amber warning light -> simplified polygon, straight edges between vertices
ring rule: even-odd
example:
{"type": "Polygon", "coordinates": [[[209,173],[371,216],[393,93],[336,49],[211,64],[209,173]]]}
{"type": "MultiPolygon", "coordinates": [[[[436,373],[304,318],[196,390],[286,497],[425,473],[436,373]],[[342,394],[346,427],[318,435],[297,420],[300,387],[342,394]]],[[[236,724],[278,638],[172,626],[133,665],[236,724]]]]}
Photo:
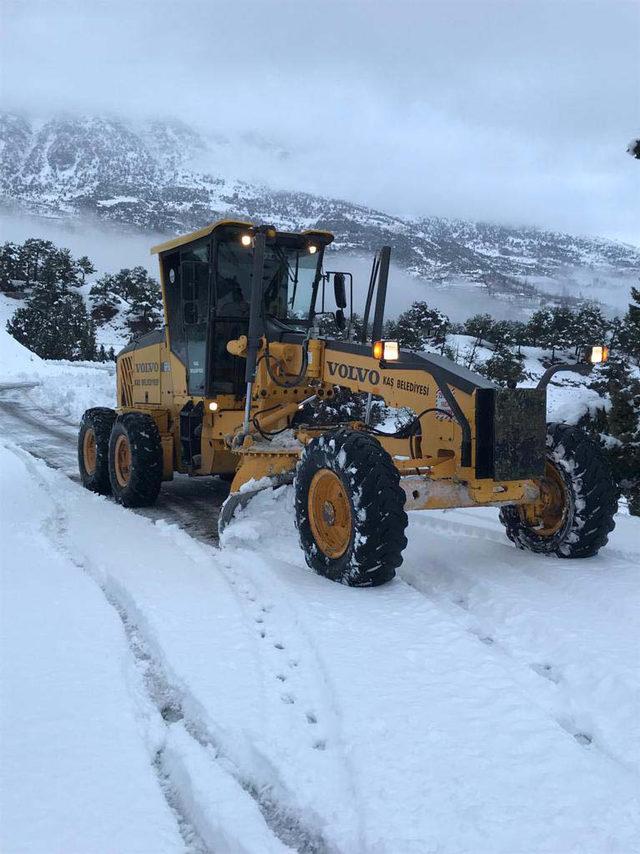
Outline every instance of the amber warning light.
{"type": "Polygon", "coordinates": [[[399,359],[399,346],[397,341],[376,341],[373,345],[373,356],[376,360],[395,361],[399,359]]]}
{"type": "Polygon", "coordinates": [[[607,361],[609,356],[609,348],[603,345],[601,346],[592,346],[588,352],[588,361],[592,364],[599,364],[607,361]]]}

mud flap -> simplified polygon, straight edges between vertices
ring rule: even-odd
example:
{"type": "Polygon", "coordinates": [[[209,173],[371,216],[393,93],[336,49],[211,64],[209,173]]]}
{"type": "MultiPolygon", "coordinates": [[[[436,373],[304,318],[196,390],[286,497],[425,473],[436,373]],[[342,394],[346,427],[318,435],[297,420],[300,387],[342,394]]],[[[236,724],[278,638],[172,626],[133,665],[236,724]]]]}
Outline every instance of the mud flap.
{"type": "Polygon", "coordinates": [[[267,489],[277,489],[283,486],[293,483],[295,475],[293,471],[279,473],[271,477],[266,477],[256,482],[255,487],[249,488],[230,494],[222,505],[218,521],[218,532],[220,536],[223,531],[231,521],[234,516],[236,509],[246,507],[250,500],[257,494],[267,489]]]}

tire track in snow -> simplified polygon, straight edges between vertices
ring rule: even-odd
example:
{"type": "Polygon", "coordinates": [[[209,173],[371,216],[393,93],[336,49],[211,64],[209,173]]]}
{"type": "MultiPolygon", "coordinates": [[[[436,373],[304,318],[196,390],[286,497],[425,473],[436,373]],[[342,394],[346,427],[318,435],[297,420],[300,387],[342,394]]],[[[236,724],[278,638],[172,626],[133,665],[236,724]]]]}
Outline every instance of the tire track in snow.
{"type": "Polygon", "coordinates": [[[505,663],[515,680],[531,698],[533,703],[546,715],[550,717],[582,746],[593,746],[617,764],[621,764],[628,770],[633,770],[614,755],[610,753],[595,741],[593,735],[583,731],[573,716],[567,713],[563,715],[556,707],[558,698],[552,695],[553,686],[558,686],[562,681],[562,677],[553,665],[533,663],[524,666],[506,645],[495,639],[491,630],[471,613],[465,601],[449,599],[443,596],[426,592],[419,583],[403,578],[406,583],[450,616],[464,624],[468,632],[491,651],[505,663]],[[552,685],[546,686],[539,680],[545,680],[552,685]]]}
{"type": "MultiPolygon", "coordinates": [[[[178,528],[207,546],[217,541],[217,514],[228,493],[228,485],[216,479],[188,479],[179,477],[169,484],[164,484],[157,503],[154,507],[133,509],[134,513],[156,521],[165,520],[177,524],[178,528]]],[[[305,668],[298,665],[310,656],[294,650],[294,644],[289,642],[287,649],[279,649],[277,640],[271,647],[277,658],[270,661],[264,655],[270,644],[257,645],[260,663],[267,671],[267,679],[276,680],[276,689],[281,703],[292,706],[292,711],[301,715],[310,737],[310,749],[322,752],[331,747],[332,735],[322,730],[328,714],[318,712],[319,704],[309,699],[300,687],[300,676],[305,668]]],[[[54,425],[51,432],[63,453],[63,460],[60,464],[58,448],[34,447],[33,435],[17,435],[12,431],[12,439],[30,456],[41,460],[51,468],[59,470],[72,480],[78,482],[79,476],[70,473],[67,457],[76,466],[76,425],[60,420],[60,425],[54,425]]],[[[34,414],[18,401],[6,401],[0,396],[0,415],[11,414],[12,421],[26,423],[33,432],[47,433],[42,419],[47,414],[33,407],[34,414]]],[[[269,797],[262,789],[260,796],[269,821],[279,822],[290,827],[289,836],[299,837],[303,834],[296,828],[297,820],[290,809],[280,804],[277,798],[269,797]]],[[[255,596],[246,588],[246,578],[238,578],[231,567],[225,566],[226,573],[221,573],[237,601],[245,608],[256,610],[255,596]]],[[[300,850],[312,852],[328,850],[327,845],[315,831],[308,830],[309,841],[300,850]]],[[[267,604],[261,614],[251,619],[268,622],[272,597],[261,594],[267,604]]],[[[315,673],[325,669],[314,653],[314,664],[307,667],[315,673]]],[[[334,726],[330,730],[335,734],[337,729],[335,709],[331,709],[334,726]]],[[[31,468],[34,475],[45,485],[36,468],[31,468]]],[[[305,632],[311,653],[314,646],[305,632]]],[[[249,783],[248,787],[258,794],[258,789],[249,783]]],[[[355,788],[352,783],[351,795],[355,799],[355,788]]],[[[297,619],[289,618],[289,624],[293,626],[297,619]]],[[[94,578],[101,587],[106,594],[101,582],[94,578]]]]}
{"type": "MultiPolygon", "coordinates": [[[[615,747],[608,743],[605,733],[598,733],[598,719],[594,719],[593,696],[581,697],[581,687],[567,670],[542,650],[548,637],[526,637],[525,625],[514,635],[510,625],[522,615],[537,609],[541,611],[544,600],[552,592],[554,599],[552,605],[558,610],[559,601],[565,600],[567,614],[576,609],[571,595],[555,585],[547,582],[530,569],[523,567],[521,574],[527,578],[528,587],[519,585],[515,591],[511,583],[515,563],[500,559],[494,567],[504,575],[500,578],[477,575],[459,563],[451,563],[451,553],[448,547],[446,561],[432,555],[426,559],[432,563],[421,572],[405,563],[399,571],[400,577],[451,617],[462,623],[467,631],[503,660],[512,675],[531,698],[532,702],[584,747],[597,750],[617,765],[634,774],[637,770],[624,746],[615,747]],[[496,593],[499,601],[495,606],[496,593]]],[[[509,547],[489,530],[471,525],[472,534],[460,530],[465,525],[437,519],[421,520],[421,524],[437,531],[467,538],[478,538],[490,544],[509,547]]],[[[594,610],[592,619],[579,614],[578,624],[584,631],[568,624],[566,636],[587,637],[592,624],[596,627],[601,617],[588,599],[588,606],[580,602],[580,609],[594,610]]],[[[625,687],[629,695],[628,708],[636,707],[635,688],[630,684],[625,687]]],[[[605,679],[609,673],[601,671],[599,679],[605,679]]],[[[523,563],[532,556],[523,555],[523,563]]],[[[489,566],[490,562],[483,560],[483,566],[489,566]]],[[[601,666],[606,670],[606,659],[601,666]]],[[[473,563],[474,554],[468,557],[473,563]]]]}
{"type": "MultiPolygon", "coordinates": [[[[109,605],[114,608],[122,621],[129,648],[137,665],[145,664],[151,659],[133,646],[121,613],[103,585],[87,567],[87,565],[78,559],[65,544],[67,525],[66,512],[26,451],[20,454],[27,469],[53,503],[54,512],[43,525],[43,532],[55,550],[80,571],[90,577],[100,589],[109,605]]],[[[200,836],[188,817],[178,790],[163,765],[163,749],[158,749],[153,756],[151,764],[166,802],[174,816],[181,836],[185,843],[188,854],[212,854],[211,850],[200,836]]]]}
{"type": "MultiPolygon", "coordinates": [[[[485,540],[509,548],[515,548],[507,539],[504,530],[499,522],[494,525],[474,523],[461,516],[461,511],[456,509],[441,511],[432,511],[426,516],[422,515],[421,522],[433,529],[443,533],[450,533],[472,539],[485,540]],[[449,515],[456,518],[447,518],[449,515]]],[[[607,555],[628,562],[637,562],[640,558],[640,551],[630,551],[608,544],[604,547],[607,555]]],[[[463,512],[469,513],[469,508],[464,508],[463,512]]],[[[497,520],[498,510],[496,506],[495,511],[497,520]]],[[[555,559],[551,555],[548,559],[555,559]]],[[[525,569],[524,572],[531,573],[525,569]]]]}
{"type": "MultiPolygon", "coordinates": [[[[441,584],[428,583],[428,570],[423,578],[408,577],[405,568],[399,573],[413,587],[458,620],[464,622],[466,628],[503,660],[506,666],[536,704],[561,727],[585,747],[600,751],[617,763],[628,769],[628,765],[618,752],[610,750],[595,733],[590,721],[591,709],[588,702],[582,706],[571,679],[556,660],[530,644],[526,662],[521,651],[513,647],[512,640],[500,628],[505,616],[492,614],[487,604],[501,588],[500,579],[472,577],[461,568],[448,565],[446,571],[456,573],[455,585],[458,592],[453,593],[446,577],[441,584]],[[480,603],[473,594],[480,583],[490,595],[482,595],[480,603]]],[[[514,561],[523,555],[506,542],[501,530],[486,524],[470,522],[456,510],[445,515],[457,518],[446,518],[435,513],[421,518],[421,524],[441,534],[498,546],[513,557],[513,561],[504,563],[505,572],[512,570],[514,561]]],[[[176,501],[176,508],[160,508],[160,512],[142,512],[146,516],[174,518],[182,529],[190,527],[189,534],[210,543],[212,538],[200,529],[200,520],[194,525],[187,525],[192,508],[177,507],[176,501]]],[[[525,565],[528,555],[524,555],[523,566],[518,570],[535,586],[539,586],[540,596],[551,594],[570,602],[571,594],[554,582],[540,576],[536,569],[525,565]]],[[[634,562],[639,558],[636,553],[607,547],[607,555],[634,562]]],[[[280,687],[282,698],[293,695],[283,685],[294,685],[295,679],[285,672],[286,679],[280,687]]],[[[316,722],[308,721],[310,729],[318,725],[317,709],[310,707],[305,710],[316,722]]],[[[582,591],[577,592],[589,611],[595,606],[582,591]]],[[[297,712],[304,704],[295,693],[291,705],[297,712]]],[[[190,481],[187,488],[193,488],[198,481],[190,481]]],[[[558,572],[569,571],[559,567],[558,572]]]]}
{"type": "MultiPolygon", "coordinates": [[[[70,562],[94,581],[120,619],[130,652],[142,679],[146,695],[168,731],[179,725],[183,726],[194,745],[205,752],[208,761],[218,766],[256,806],[274,837],[282,843],[282,850],[294,850],[303,854],[330,854],[332,849],[317,830],[305,826],[301,819],[275,797],[273,792],[249,779],[227,756],[215,737],[192,709],[198,702],[192,702],[187,690],[170,679],[158,657],[151,652],[151,647],[139,624],[132,615],[126,601],[127,594],[115,581],[102,579],[87,557],[80,561],[66,544],[67,526],[67,512],[28,453],[21,449],[20,455],[30,473],[50,498],[55,510],[45,533],[52,546],[70,562]]],[[[186,791],[167,758],[166,747],[162,746],[154,752],[151,763],[166,801],[175,816],[180,833],[190,854],[212,854],[216,847],[215,840],[208,839],[202,817],[208,810],[206,805],[193,804],[193,794],[186,791]]],[[[233,853],[247,851],[239,839],[233,853]]]]}
{"type": "MultiPolygon", "coordinates": [[[[50,467],[60,471],[74,482],[79,482],[77,455],[77,425],[60,417],[48,413],[27,401],[4,397],[0,388],[0,422],[4,430],[15,443],[34,457],[47,463],[50,467]]],[[[220,508],[228,494],[229,485],[215,478],[190,478],[179,474],[172,481],[164,483],[157,502],[153,507],[131,509],[137,514],[153,520],[168,518],[176,522],[191,535],[209,544],[218,542],[217,519],[220,508]]]]}
{"type": "MultiPolygon", "coordinates": [[[[338,756],[347,778],[347,789],[344,810],[352,809],[352,824],[358,827],[359,837],[362,841],[362,809],[357,806],[360,799],[340,727],[340,712],[332,684],[325,666],[303,617],[304,607],[296,607],[298,594],[275,573],[268,562],[262,563],[256,573],[240,575],[235,568],[225,563],[223,550],[220,561],[231,582],[246,598],[248,609],[253,616],[262,645],[266,668],[275,680],[274,685],[282,703],[291,707],[293,727],[308,729],[310,749],[338,756]],[[280,614],[275,627],[271,619],[278,610],[280,614]],[[317,691],[320,684],[323,691],[317,691]]],[[[247,551],[247,567],[257,556],[247,551]]],[[[278,559],[281,566],[292,566],[284,559],[278,559]]]]}

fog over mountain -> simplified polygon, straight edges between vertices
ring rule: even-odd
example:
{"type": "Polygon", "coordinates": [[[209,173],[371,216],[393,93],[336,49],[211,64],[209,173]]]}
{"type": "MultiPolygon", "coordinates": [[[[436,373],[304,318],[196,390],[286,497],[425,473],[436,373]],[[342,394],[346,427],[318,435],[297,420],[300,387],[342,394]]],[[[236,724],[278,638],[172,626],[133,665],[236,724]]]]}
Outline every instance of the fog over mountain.
{"type": "MultiPolygon", "coordinates": [[[[390,311],[402,310],[415,298],[426,298],[455,316],[466,316],[471,307],[490,309],[495,315],[516,316],[556,297],[597,299],[615,310],[626,303],[630,282],[640,274],[640,250],[620,243],[522,227],[518,228],[437,217],[403,218],[350,202],[234,178],[230,170],[258,153],[264,159],[296,158],[262,139],[202,135],[179,120],[126,121],[109,116],[57,117],[46,122],[8,113],[0,116],[0,190],[5,216],[23,223],[25,215],[36,216],[46,225],[43,236],[51,236],[53,223],[72,222],[86,232],[102,233],[102,242],[119,243],[118,226],[155,234],[155,238],[196,229],[222,216],[270,222],[284,229],[325,228],[336,233],[334,248],[343,256],[346,269],[358,268],[356,292],[362,294],[371,253],[384,244],[392,245],[397,279],[390,302],[390,311]]],[[[141,241],[130,242],[135,257],[134,261],[120,260],[120,265],[140,263],[141,241]]],[[[144,253],[153,240],[148,235],[144,253]]]]}
{"type": "Polygon", "coordinates": [[[196,228],[221,215],[268,220],[286,228],[320,226],[333,230],[344,267],[358,267],[358,288],[366,281],[371,252],[384,243],[392,244],[396,281],[389,309],[402,310],[412,299],[425,298],[457,317],[482,308],[497,316],[518,316],[549,300],[587,298],[601,301],[610,313],[625,308],[630,284],[638,278],[640,167],[624,150],[640,127],[639,80],[640,5],[622,0],[605,3],[495,0],[332,2],[311,6],[288,0],[231,4],[190,0],[177,4],[150,0],[101,2],[4,0],[2,21],[5,34],[0,83],[4,112],[0,128],[2,226],[5,237],[59,236],[115,266],[151,263],[147,248],[156,238],[196,228]]]}
{"type": "Polygon", "coordinates": [[[404,218],[436,216],[525,225],[639,243],[640,170],[624,148],[640,130],[638,44],[640,40],[640,8],[635,1],[587,2],[580,0],[494,0],[331,2],[302,5],[294,0],[249,1],[238,4],[189,0],[176,5],[156,0],[98,2],[82,0],[4,0],[3,11],[2,99],[7,108],[42,115],[123,115],[132,120],[177,117],[205,136],[256,143],[226,152],[237,161],[234,175],[250,182],[347,200],[404,218]]]}

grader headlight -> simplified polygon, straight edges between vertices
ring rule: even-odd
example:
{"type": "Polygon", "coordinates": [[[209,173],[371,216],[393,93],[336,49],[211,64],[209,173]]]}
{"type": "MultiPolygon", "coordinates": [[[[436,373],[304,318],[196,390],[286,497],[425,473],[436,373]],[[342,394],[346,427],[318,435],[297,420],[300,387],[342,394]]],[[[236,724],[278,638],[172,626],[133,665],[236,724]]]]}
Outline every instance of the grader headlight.
{"type": "Polygon", "coordinates": [[[373,345],[373,358],[379,361],[397,361],[399,358],[399,346],[397,341],[376,341],[373,345]]]}

